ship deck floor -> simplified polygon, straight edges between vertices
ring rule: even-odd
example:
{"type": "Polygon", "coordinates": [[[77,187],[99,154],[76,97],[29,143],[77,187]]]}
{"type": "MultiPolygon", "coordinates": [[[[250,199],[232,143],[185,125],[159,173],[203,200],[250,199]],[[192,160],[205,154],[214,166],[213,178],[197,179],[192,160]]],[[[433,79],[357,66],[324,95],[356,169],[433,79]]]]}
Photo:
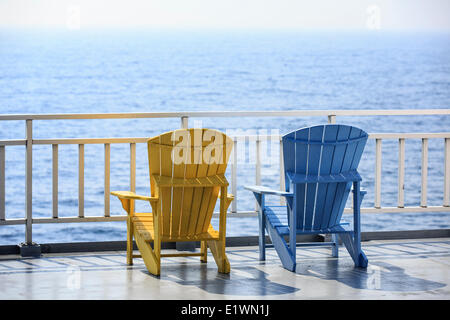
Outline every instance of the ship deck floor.
{"type": "Polygon", "coordinates": [[[192,299],[196,300],[215,299],[382,299],[450,299],[450,238],[431,238],[433,239],[381,240],[363,242],[362,246],[369,260],[369,268],[357,270],[345,249],[341,246],[339,258],[332,258],[330,247],[302,247],[297,249],[297,269],[295,273],[283,269],[274,249],[267,249],[267,259],[263,262],[258,261],[258,248],[254,246],[228,247],[227,252],[231,266],[231,273],[227,275],[219,274],[212,256],[208,255],[208,263],[201,263],[198,257],[179,257],[163,258],[160,278],[148,274],[141,258],[136,258],[132,266],[126,265],[125,251],[117,251],[53,254],[44,254],[39,258],[23,258],[17,255],[0,255],[0,299],[57,299],[192,299]]]}

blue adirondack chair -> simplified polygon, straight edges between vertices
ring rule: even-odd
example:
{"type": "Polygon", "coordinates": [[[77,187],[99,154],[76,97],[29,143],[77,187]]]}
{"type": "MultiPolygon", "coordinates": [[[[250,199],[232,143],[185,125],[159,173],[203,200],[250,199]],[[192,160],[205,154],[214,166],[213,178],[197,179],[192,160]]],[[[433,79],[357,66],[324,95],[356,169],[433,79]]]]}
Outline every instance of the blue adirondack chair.
{"type": "Polygon", "coordinates": [[[247,186],[246,189],[252,191],[256,198],[259,205],[259,242],[260,260],[265,260],[265,231],[267,231],[284,267],[291,271],[295,271],[296,265],[296,247],[302,245],[296,243],[296,236],[308,234],[331,234],[331,239],[332,253],[333,257],[338,257],[338,240],[341,239],[357,267],[367,267],[368,261],[361,248],[360,223],[360,207],[365,191],[360,190],[361,178],[357,170],[369,134],[353,126],[329,124],[305,128],[286,134],[282,139],[286,187],[286,191],[273,190],[262,186],[247,186]],[[340,220],[353,184],[353,227],[352,231],[340,220]],[[265,206],[265,195],[276,195],[285,197],[287,206],[265,206]],[[285,240],[286,236],[289,240],[289,245],[285,240]]]}

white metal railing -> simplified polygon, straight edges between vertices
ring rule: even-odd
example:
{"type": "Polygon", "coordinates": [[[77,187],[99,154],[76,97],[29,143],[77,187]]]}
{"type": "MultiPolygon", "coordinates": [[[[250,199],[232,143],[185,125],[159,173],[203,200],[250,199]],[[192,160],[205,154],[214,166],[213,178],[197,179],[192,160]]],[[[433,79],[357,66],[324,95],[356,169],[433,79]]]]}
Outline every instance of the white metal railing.
{"type": "MultiPolygon", "coordinates": [[[[53,139],[33,139],[33,120],[92,119],[174,118],[181,118],[181,128],[188,128],[188,118],[209,117],[299,117],[312,116],[327,117],[329,123],[335,123],[337,116],[373,116],[450,115],[450,109],[427,109],[425,110],[306,110],[284,111],[252,111],[248,112],[234,111],[212,112],[188,112],[142,113],[84,114],[0,115],[0,121],[15,120],[22,120],[26,122],[26,139],[0,140],[0,225],[13,225],[24,224],[26,228],[25,237],[25,243],[32,243],[32,225],[42,223],[90,222],[113,221],[122,221],[126,219],[125,215],[110,215],[110,156],[111,144],[130,144],[130,190],[135,192],[136,184],[136,143],[146,143],[147,138],[75,138],[53,139]],[[6,219],[5,204],[5,160],[6,146],[16,146],[21,145],[26,147],[25,184],[25,218],[6,219]],[[63,144],[78,145],[78,217],[58,217],[58,147],[63,144]],[[33,218],[32,212],[32,173],[33,145],[52,145],[52,216],[47,218],[33,218]],[[84,148],[85,144],[104,144],[104,212],[102,216],[84,216],[84,148]]],[[[450,132],[444,133],[375,133],[369,134],[369,139],[375,139],[375,199],[373,208],[362,208],[361,213],[410,212],[450,212],[450,132]],[[421,197],[420,206],[414,207],[405,207],[404,194],[405,162],[405,143],[407,139],[422,139],[421,184],[421,197]],[[393,139],[398,140],[399,146],[398,169],[398,199],[396,207],[382,207],[381,194],[382,140],[393,139]],[[444,171],[443,202],[442,206],[427,206],[428,145],[429,139],[444,139],[444,171]]],[[[236,197],[232,204],[230,217],[239,217],[253,215],[254,211],[241,212],[237,211],[237,187],[238,183],[237,174],[237,136],[234,140],[235,147],[231,159],[231,191],[236,197]]],[[[255,184],[261,184],[261,142],[268,139],[276,139],[281,142],[281,136],[264,136],[260,135],[254,137],[256,155],[255,174],[255,184]]],[[[284,187],[284,176],[282,146],[280,142],[279,160],[280,164],[280,188],[284,187]]],[[[351,212],[351,208],[346,208],[344,212],[351,212]]]]}

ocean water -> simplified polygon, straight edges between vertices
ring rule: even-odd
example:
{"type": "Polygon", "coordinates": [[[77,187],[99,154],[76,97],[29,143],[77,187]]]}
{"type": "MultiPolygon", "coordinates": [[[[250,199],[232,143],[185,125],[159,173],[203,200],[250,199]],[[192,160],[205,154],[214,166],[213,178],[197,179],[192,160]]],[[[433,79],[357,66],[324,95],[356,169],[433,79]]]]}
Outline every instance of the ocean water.
{"type": "MultiPolygon", "coordinates": [[[[66,31],[2,29],[0,33],[0,114],[136,112],[234,110],[354,109],[418,109],[450,107],[450,33],[430,33],[263,31],[90,30],[66,31]]],[[[128,119],[124,120],[71,120],[33,121],[33,138],[112,137],[149,137],[180,127],[180,119],[128,119]]],[[[45,224],[33,226],[33,241],[40,243],[59,242],[125,240],[125,222],[100,223],[45,224]]],[[[196,124],[229,132],[240,129],[242,133],[285,133],[298,128],[327,122],[325,118],[312,117],[292,118],[250,118],[190,119],[190,125],[196,124]]],[[[450,117],[446,116],[390,117],[338,117],[336,122],[355,125],[369,132],[450,132],[450,117]]],[[[362,231],[450,228],[449,213],[402,213],[398,214],[365,214],[362,218],[362,231]]],[[[25,217],[25,154],[23,146],[7,146],[6,151],[6,218],[25,217]]],[[[59,216],[78,216],[77,145],[61,145],[59,149],[59,216]]],[[[33,217],[51,217],[51,146],[36,146],[33,150],[33,217]]],[[[85,216],[103,215],[103,145],[85,145],[85,216]]],[[[406,142],[405,205],[420,205],[421,143],[418,139],[406,142]]],[[[441,205],[443,200],[444,141],[429,140],[428,205],[441,205]]],[[[396,206],[397,186],[398,142],[386,140],[383,144],[382,206],[396,206]]],[[[111,190],[127,190],[129,185],[129,145],[111,145],[111,190]]],[[[253,210],[255,205],[253,196],[242,187],[254,183],[254,162],[243,160],[239,163],[237,202],[239,210],[253,210]]],[[[374,142],[368,141],[359,169],[363,178],[362,187],[368,191],[362,206],[374,206],[374,142]]],[[[270,148],[262,169],[262,184],[279,188],[278,148],[270,148]]],[[[148,166],[145,145],[137,145],[137,193],[149,194],[148,166]]],[[[257,222],[255,218],[228,219],[227,235],[257,235],[257,222]]],[[[25,121],[0,121],[0,139],[20,139],[24,137],[25,121]]],[[[0,226],[0,244],[14,244],[24,241],[24,226],[0,226]]],[[[123,214],[119,201],[111,196],[111,215],[123,214]]],[[[138,204],[137,210],[150,210],[146,204],[138,204]]]]}

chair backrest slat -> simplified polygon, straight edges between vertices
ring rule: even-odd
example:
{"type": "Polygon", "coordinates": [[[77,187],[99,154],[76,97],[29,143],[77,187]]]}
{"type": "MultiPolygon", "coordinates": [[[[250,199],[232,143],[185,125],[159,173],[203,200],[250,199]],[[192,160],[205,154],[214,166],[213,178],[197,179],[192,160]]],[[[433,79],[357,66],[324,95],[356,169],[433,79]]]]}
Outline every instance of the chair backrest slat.
{"type": "MultiPolygon", "coordinates": [[[[326,227],[330,227],[333,226],[336,220],[339,213],[340,204],[344,196],[348,183],[344,182],[334,184],[334,189],[333,187],[334,198],[331,203],[331,207],[326,208],[330,213],[328,219],[326,223],[326,227]]],[[[331,171],[332,174],[336,174],[342,172],[345,161],[348,144],[340,144],[335,146],[333,161],[331,171]]],[[[344,140],[348,140],[351,130],[351,126],[339,126],[337,138],[340,141],[344,140]]]]}
{"type": "MultiPolygon", "coordinates": [[[[195,232],[206,232],[209,226],[209,221],[211,221],[212,216],[219,195],[220,187],[216,187],[211,188],[207,188],[204,192],[205,193],[204,206],[201,211],[201,220],[200,218],[195,232]]],[[[222,163],[213,162],[215,163],[210,164],[208,170],[207,175],[211,176],[219,174],[224,174],[226,169],[222,163]]],[[[226,152],[223,150],[227,148],[225,143],[221,148],[218,148],[214,151],[218,153],[214,155],[220,159],[224,156],[226,156],[226,152]]]]}
{"type": "MultiPolygon", "coordinates": [[[[331,124],[301,129],[288,134],[283,137],[283,149],[286,180],[289,184],[288,172],[312,176],[326,176],[348,172],[356,169],[358,165],[368,137],[367,133],[355,127],[331,124]]],[[[339,223],[351,188],[351,182],[308,183],[298,184],[296,193],[294,197],[297,220],[296,229],[301,230],[320,230],[329,228],[339,223]]],[[[291,186],[287,185],[286,190],[293,191],[291,186]]]]}
{"type": "MultiPolygon", "coordinates": [[[[318,183],[307,183],[306,186],[306,201],[304,219],[303,230],[311,230],[315,211],[316,203],[316,194],[318,183]]],[[[318,144],[308,144],[308,155],[307,170],[306,174],[315,176],[319,175],[320,162],[322,153],[322,145],[318,144]]],[[[321,142],[323,139],[323,135],[324,127],[320,126],[321,127],[314,127],[309,130],[309,142],[321,142]]]]}
{"type": "MultiPolygon", "coordinates": [[[[160,156],[160,171],[162,176],[166,176],[173,177],[173,164],[171,160],[172,156],[172,148],[166,148],[159,146],[160,156]]],[[[172,202],[172,187],[163,187],[160,192],[161,202],[161,212],[171,212],[172,202]]],[[[170,217],[164,214],[162,216],[162,234],[166,235],[171,233],[170,217]]],[[[170,136],[165,134],[159,136],[160,145],[166,146],[167,145],[173,145],[174,141],[172,141],[170,136]]]]}
{"type": "MultiPolygon", "coordinates": [[[[201,140],[203,136],[203,129],[193,129],[190,131],[191,137],[191,144],[194,148],[192,150],[190,155],[185,157],[190,159],[190,162],[186,165],[185,178],[193,178],[197,177],[198,168],[202,155],[201,140]],[[198,142],[193,139],[200,139],[198,142]]],[[[180,232],[180,236],[186,236],[189,231],[189,226],[191,219],[195,219],[197,216],[192,214],[193,211],[198,210],[193,204],[194,194],[196,188],[185,188],[183,196],[182,214],[181,221],[182,228],[180,232]]]]}
{"type": "MultiPolygon", "coordinates": [[[[331,207],[331,203],[334,198],[333,192],[327,192],[331,184],[319,184],[317,192],[317,198],[321,200],[316,202],[316,209],[313,226],[313,229],[323,229],[328,222],[327,216],[323,213],[326,211],[326,207],[331,207]]],[[[320,174],[325,175],[329,175],[331,172],[335,147],[334,145],[327,145],[325,144],[322,149],[322,154],[320,168],[320,174]]],[[[338,126],[328,126],[324,131],[323,142],[332,142],[337,141],[338,126]]]]}
{"type": "MultiPolygon", "coordinates": [[[[309,130],[300,131],[292,132],[290,137],[294,139],[293,144],[287,143],[287,145],[284,144],[285,140],[283,140],[283,154],[285,158],[285,172],[291,171],[299,173],[306,173],[307,156],[308,146],[305,144],[300,144],[294,141],[297,139],[305,140],[309,140],[309,130]],[[294,147],[291,150],[290,147],[294,147]],[[286,161],[287,158],[290,161],[286,161]]],[[[297,189],[297,194],[299,195],[295,198],[295,202],[294,204],[299,214],[297,217],[297,229],[303,229],[305,199],[305,195],[306,185],[299,185],[297,189]]],[[[289,182],[288,178],[286,176],[286,182],[289,182]]],[[[286,138],[289,134],[285,136],[286,138]]]]}
{"type": "MultiPolygon", "coordinates": [[[[356,143],[350,144],[348,145],[346,154],[348,159],[345,160],[342,170],[343,172],[351,170],[356,170],[360,161],[367,139],[367,133],[357,128],[353,127],[350,135],[350,139],[366,137],[366,139],[360,140],[356,143]]],[[[333,223],[335,224],[339,223],[343,213],[351,188],[351,183],[347,183],[344,194],[341,201],[338,211],[338,214],[335,219],[333,223]]]]}

